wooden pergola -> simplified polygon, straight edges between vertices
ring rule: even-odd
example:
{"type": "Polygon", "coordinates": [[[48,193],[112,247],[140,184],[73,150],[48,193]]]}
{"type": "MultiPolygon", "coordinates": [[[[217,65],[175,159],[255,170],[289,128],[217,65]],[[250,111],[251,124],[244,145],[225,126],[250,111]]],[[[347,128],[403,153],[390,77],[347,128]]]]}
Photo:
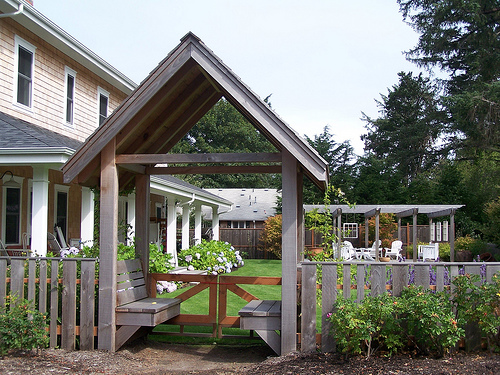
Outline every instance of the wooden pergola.
{"type": "Polygon", "coordinates": [[[177,46],[117,109],[87,140],[63,167],[64,181],[89,186],[100,186],[101,206],[100,229],[100,263],[98,349],[115,350],[116,320],[115,322],[118,191],[136,186],[136,251],[144,263],[148,264],[149,185],[150,175],[169,174],[232,173],[282,173],[283,239],[282,276],[282,312],[281,351],[285,354],[296,350],[297,316],[296,276],[297,264],[303,251],[303,228],[302,190],[304,174],[323,190],[328,182],[328,164],[256,95],[209,49],[193,33],[188,33],[177,46]],[[167,154],[171,149],[222,96],[248,119],[277,149],[277,153],[183,154],[167,154]],[[199,167],[191,164],[211,164],[199,167]]]}

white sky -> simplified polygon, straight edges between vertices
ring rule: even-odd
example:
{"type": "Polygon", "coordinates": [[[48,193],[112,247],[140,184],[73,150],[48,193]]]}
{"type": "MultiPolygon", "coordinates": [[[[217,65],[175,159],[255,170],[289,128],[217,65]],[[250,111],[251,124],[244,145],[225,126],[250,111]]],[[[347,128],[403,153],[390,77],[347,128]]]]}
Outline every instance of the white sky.
{"type": "Polygon", "coordinates": [[[188,31],[192,31],[262,99],[271,94],[272,107],[298,134],[312,136],[322,132],[324,126],[329,125],[336,141],[350,140],[357,154],[362,154],[363,144],[358,137],[366,131],[360,118],[362,111],[373,118],[378,115],[375,100],[390,87],[397,83],[397,72],[402,71],[417,71],[416,66],[406,61],[402,52],[416,46],[418,36],[403,20],[395,0],[212,0],[35,0],[33,5],[43,14],[134,81],[140,83],[155,66],[174,48],[188,31]]]}

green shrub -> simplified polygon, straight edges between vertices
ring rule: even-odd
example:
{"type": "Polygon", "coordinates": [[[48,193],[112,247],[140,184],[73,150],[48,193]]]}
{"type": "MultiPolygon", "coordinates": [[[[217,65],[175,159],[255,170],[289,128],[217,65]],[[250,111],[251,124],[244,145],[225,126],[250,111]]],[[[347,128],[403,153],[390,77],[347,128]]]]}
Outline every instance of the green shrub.
{"type": "Polygon", "coordinates": [[[382,347],[388,348],[390,354],[400,349],[403,345],[400,318],[398,313],[397,302],[387,294],[383,294],[376,297],[368,296],[359,304],[351,300],[340,297],[336,300],[333,313],[329,314],[328,319],[332,324],[332,333],[341,351],[345,353],[364,354],[369,357],[382,347]]]}
{"type": "Polygon", "coordinates": [[[453,301],[456,307],[458,316],[465,321],[478,323],[482,333],[486,336],[490,350],[496,349],[500,349],[500,277],[498,274],[494,275],[492,283],[481,283],[480,275],[474,275],[467,274],[458,276],[452,281],[455,287],[453,301]]]}
{"type": "Polygon", "coordinates": [[[186,266],[190,269],[197,270],[204,270],[214,275],[222,273],[230,273],[233,267],[240,267],[245,264],[239,251],[234,249],[232,245],[226,242],[218,241],[210,241],[202,240],[201,243],[178,253],[178,261],[180,266],[186,266]]]}
{"type": "Polygon", "coordinates": [[[465,332],[461,327],[465,321],[456,318],[453,312],[453,305],[450,301],[448,293],[440,292],[435,293],[420,287],[409,286],[403,290],[400,300],[400,307],[406,321],[408,338],[411,338],[417,350],[424,354],[429,354],[429,352],[435,350],[439,356],[443,356],[449,349],[455,345],[465,332]]]}
{"type": "Polygon", "coordinates": [[[450,244],[448,243],[439,243],[439,256],[440,260],[446,262],[450,261],[450,244]]]}
{"type": "Polygon", "coordinates": [[[34,308],[34,303],[23,299],[18,299],[14,296],[8,296],[6,304],[0,307],[0,355],[5,355],[10,350],[29,350],[43,348],[47,347],[49,340],[46,329],[47,321],[46,316],[34,308]]]}
{"type": "Polygon", "coordinates": [[[470,251],[474,257],[479,255],[486,251],[488,245],[483,241],[479,239],[470,237],[469,235],[464,237],[459,237],[455,239],[455,251],[470,251]]]}
{"type": "MultiPolygon", "coordinates": [[[[149,273],[166,273],[174,268],[170,261],[172,258],[172,254],[164,253],[159,250],[157,244],[149,244],[150,251],[149,258],[149,273]]],[[[119,260],[134,259],[136,256],[135,250],[135,246],[131,245],[126,245],[121,242],[118,246],[117,259],[119,260]]]]}

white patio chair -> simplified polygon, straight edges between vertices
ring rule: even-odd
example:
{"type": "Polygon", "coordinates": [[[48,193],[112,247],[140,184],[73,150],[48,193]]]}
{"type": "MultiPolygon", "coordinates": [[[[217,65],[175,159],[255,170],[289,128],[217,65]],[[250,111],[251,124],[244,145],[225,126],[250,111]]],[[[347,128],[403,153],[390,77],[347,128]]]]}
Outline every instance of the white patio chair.
{"type": "Polygon", "coordinates": [[[357,259],[358,259],[357,253],[356,252],[351,242],[347,241],[343,241],[340,248],[341,252],[341,257],[346,260],[357,259]]]}
{"type": "Polygon", "coordinates": [[[400,260],[402,260],[402,254],[401,256],[402,246],[402,241],[397,240],[392,242],[391,247],[390,249],[386,249],[386,251],[385,256],[390,258],[395,257],[395,259],[400,260]]]}
{"type": "Polygon", "coordinates": [[[61,246],[54,235],[52,233],[48,232],[47,235],[47,240],[50,248],[54,254],[60,256],[61,252],[61,250],[66,250],[69,248],[67,247],[61,247],[61,246]]]}
{"type": "Polygon", "coordinates": [[[381,251],[382,253],[381,240],[379,240],[377,241],[379,242],[375,241],[374,242],[371,248],[367,248],[363,249],[362,255],[365,260],[372,260],[372,261],[376,259],[376,255],[377,243],[378,243],[379,255],[380,256],[382,256],[381,251]]]}
{"type": "Polygon", "coordinates": [[[422,259],[423,261],[428,260],[437,260],[439,257],[439,246],[438,242],[433,244],[425,245],[419,245],[418,248],[418,259],[422,259]]]}

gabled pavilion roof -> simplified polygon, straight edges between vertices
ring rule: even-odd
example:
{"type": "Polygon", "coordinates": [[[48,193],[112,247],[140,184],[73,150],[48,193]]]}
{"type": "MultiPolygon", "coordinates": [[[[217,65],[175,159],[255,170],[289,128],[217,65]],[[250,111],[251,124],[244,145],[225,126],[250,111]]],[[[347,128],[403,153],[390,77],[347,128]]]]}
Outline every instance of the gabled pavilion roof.
{"type": "MultiPolygon", "coordinates": [[[[66,183],[73,181],[85,185],[93,185],[98,182],[100,167],[100,151],[114,139],[116,140],[116,155],[127,155],[130,164],[130,155],[139,154],[148,154],[165,155],[193,127],[218,100],[224,97],[248,119],[276,148],[279,152],[286,151],[296,158],[307,176],[316,184],[321,187],[325,186],[328,180],[328,165],[318,153],[281,119],[275,114],[273,110],[254,93],[209,49],[193,33],[188,33],[181,42],[150,74],[101,126],[96,130],[70,159],[63,168],[66,183]]],[[[136,164],[120,170],[120,184],[128,182],[127,173],[148,173],[147,168],[163,162],[151,162],[151,158],[138,159],[136,164]]],[[[281,156],[267,155],[273,163],[281,156]]],[[[149,170],[151,175],[156,171],[149,170]]]]}

